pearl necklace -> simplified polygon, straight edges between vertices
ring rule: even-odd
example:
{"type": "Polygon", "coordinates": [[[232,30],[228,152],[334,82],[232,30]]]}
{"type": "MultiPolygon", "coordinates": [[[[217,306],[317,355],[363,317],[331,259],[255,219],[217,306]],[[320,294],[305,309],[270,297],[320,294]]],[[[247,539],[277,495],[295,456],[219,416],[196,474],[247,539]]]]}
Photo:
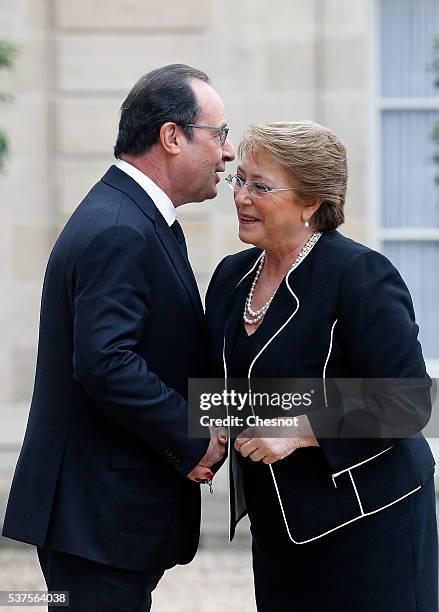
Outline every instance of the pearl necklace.
{"type": "MultiPolygon", "coordinates": [[[[265,315],[278,289],[279,285],[276,288],[272,295],[262,307],[257,310],[253,310],[251,305],[255,288],[265,261],[266,252],[264,251],[261,256],[260,262],[248,296],[246,299],[244,308],[243,319],[246,324],[253,325],[259,323],[265,315]]],[[[300,252],[287,273],[288,274],[292,271],[299,265],[312,249],[322,234],[316,231],[310,237],[300,252]]]]}

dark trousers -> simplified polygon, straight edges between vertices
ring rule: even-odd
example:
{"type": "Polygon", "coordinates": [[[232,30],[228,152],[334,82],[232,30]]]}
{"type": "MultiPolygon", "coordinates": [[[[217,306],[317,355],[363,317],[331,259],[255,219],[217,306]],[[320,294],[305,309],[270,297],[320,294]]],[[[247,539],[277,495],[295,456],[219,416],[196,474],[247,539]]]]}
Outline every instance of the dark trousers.
{"type": "Polygon", "coordinates": [[[277,529],[271,532],[270,527],[281,525],[282,517],[274,503],[271,514],[265,514],[267,530],[257,532],[252,524],[253,540],[253,561],[257,612],[438,612],[438,553],[434,483],[432,478],[421,490],[384,510],[346,526],[316,541],[300,546],[289,541],[285,529],[281,539],[277,529]]]}
{"type": "MultiPolygon", "coordinates": [[[[145,612],[150,610],[152,601],[151,594],[164,572],[151,570],[136,571],[117,568],[98,563],[73,555],[45,549],[38,549],[38,556],[47,586],[49,591],[69,591],[69,612],[107,612],[114,611],[145,612]]],[[[63,608],[48,605],[48,611],[60,612],[63,608]]]]}

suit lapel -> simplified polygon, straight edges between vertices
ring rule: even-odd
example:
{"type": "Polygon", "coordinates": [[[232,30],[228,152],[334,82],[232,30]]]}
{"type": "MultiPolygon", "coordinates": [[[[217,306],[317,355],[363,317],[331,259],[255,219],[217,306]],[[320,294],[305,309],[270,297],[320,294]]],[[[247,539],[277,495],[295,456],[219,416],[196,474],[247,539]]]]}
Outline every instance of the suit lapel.
{"type": "Polygon", "coordinates": [[[203,334],[205,333],[204,314],[199,292],[193,272],[189,262],[185,257],[172,231],[150,197],[141,186],[123,171],[113,165],[109,169],[102,179],[105,183],[129,196],[146,216],[153,221],[158,237],[182,282],[187,292],[193,306],[198,321],[203,334]]]}
{"type": "MultiPolygon", "coordinates": [[[[289,319],[297,309],[298,303],[294,296],[287,287],[284,279],[281,284],[260,327],[256,330],[251,355],[251,362],[258,355],[271,340],[275,342],[275,335],[289,319]]],[[[230,363],[230,358],[238,326],[243,324],[243,312],[245,300],[247,297],[254,278],[254,273],[252,272],[236,287],[230,299],[228,307],[228,315],[225,328],[224,353],[226,364],[230,363]]]]}
{"type": "Polygon", "coordinates": [[[204,329],[204,325],[202,322],[204,318],[204,313],[196,280],[189,262],[186,258],[172,231],[163,218],[161,214],[157,214],[156,225],[156,231],[162,244],[173,264],[190,298],[196,314],[202,328],[204,329]]]}
{"type": "Polygon", "coordinates": [[[233,347],[235,337],[238,329],[238,325],[243,325],[243,318],[242,320],[245,300],[249,292],[253,279],[254,275],[250,274],[238,285],[235,288],[230,297],[227,308],[227,313],[228,313],[225,326],[224,349],[224,355],[226,364],[230,363],[230,358],[233,347]]]}
{"type": "Polygon", "coordinates": [[[269,342],[276,342],[275,334],[282,334],[281,328],[290,318],[297,309],[298,303],[287,287],[284,279],[281,284],[268,310],[260,327],[256,332],[255,341],[253,345],[252,360],[261,353],[269,342]]]}
{"type": "Polygon", "coordinates": [[[155,222],[158,211],[153,201],[141,186],[128,175],[113,164],[101,180],[105,183],[129,196],[142,211],[145,215],[155,222]]]}

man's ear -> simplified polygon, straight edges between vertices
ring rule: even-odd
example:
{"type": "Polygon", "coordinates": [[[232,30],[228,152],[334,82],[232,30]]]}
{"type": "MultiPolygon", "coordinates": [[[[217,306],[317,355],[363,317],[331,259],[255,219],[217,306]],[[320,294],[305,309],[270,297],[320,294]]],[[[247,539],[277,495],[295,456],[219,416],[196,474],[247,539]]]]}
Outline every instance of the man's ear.
{"type": "Polygon", "coordinates": [[[181,148],[181,139],[184,137],[180,129],[176,123],[170,122],[162,124],[159,135],[160,142],[164,150],[169,154],[174,155],[179,155],[181,148]]]}

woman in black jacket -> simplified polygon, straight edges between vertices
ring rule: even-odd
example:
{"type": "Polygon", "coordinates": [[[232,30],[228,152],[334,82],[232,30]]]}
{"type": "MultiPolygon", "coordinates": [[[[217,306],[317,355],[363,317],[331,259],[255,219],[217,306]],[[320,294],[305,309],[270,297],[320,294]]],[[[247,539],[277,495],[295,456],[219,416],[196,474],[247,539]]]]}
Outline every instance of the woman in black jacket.
{"type": "Polygon", "coordinates": [[[358,410],[349,411],[343,402],[333,412],[327,402],[314,413],[299,416],[299,428],[288,437],[263,437],[255,430],[244,431],[229,447],[231,538],[237,522],[248,512],[251,524],[256,597],[259,612],[437,612],[437,544],[432,454],[422,434],[413,435],[428,421],[430,407],[429,386],[409,292],[398,272],[384,256],[341,235],[336,229],[344,220],[343,210],[347,179],[346,150],[331,130],[310,122],[256,124],[247,131],[240,146],[241,161],[236,175],[227,178],[234,192],[241,241],[255,247],[225,258],[218,266],[211,281],[206,300],[214,372],[217,377],[256,379],[265,378],[362,379],[387,380],[386,388],[376,385],[358,410]],[[406,422],[411,435],[393,434],[392,423],[406,422]],[[416,394],[406,380],[416,381],[416,394]]]}

